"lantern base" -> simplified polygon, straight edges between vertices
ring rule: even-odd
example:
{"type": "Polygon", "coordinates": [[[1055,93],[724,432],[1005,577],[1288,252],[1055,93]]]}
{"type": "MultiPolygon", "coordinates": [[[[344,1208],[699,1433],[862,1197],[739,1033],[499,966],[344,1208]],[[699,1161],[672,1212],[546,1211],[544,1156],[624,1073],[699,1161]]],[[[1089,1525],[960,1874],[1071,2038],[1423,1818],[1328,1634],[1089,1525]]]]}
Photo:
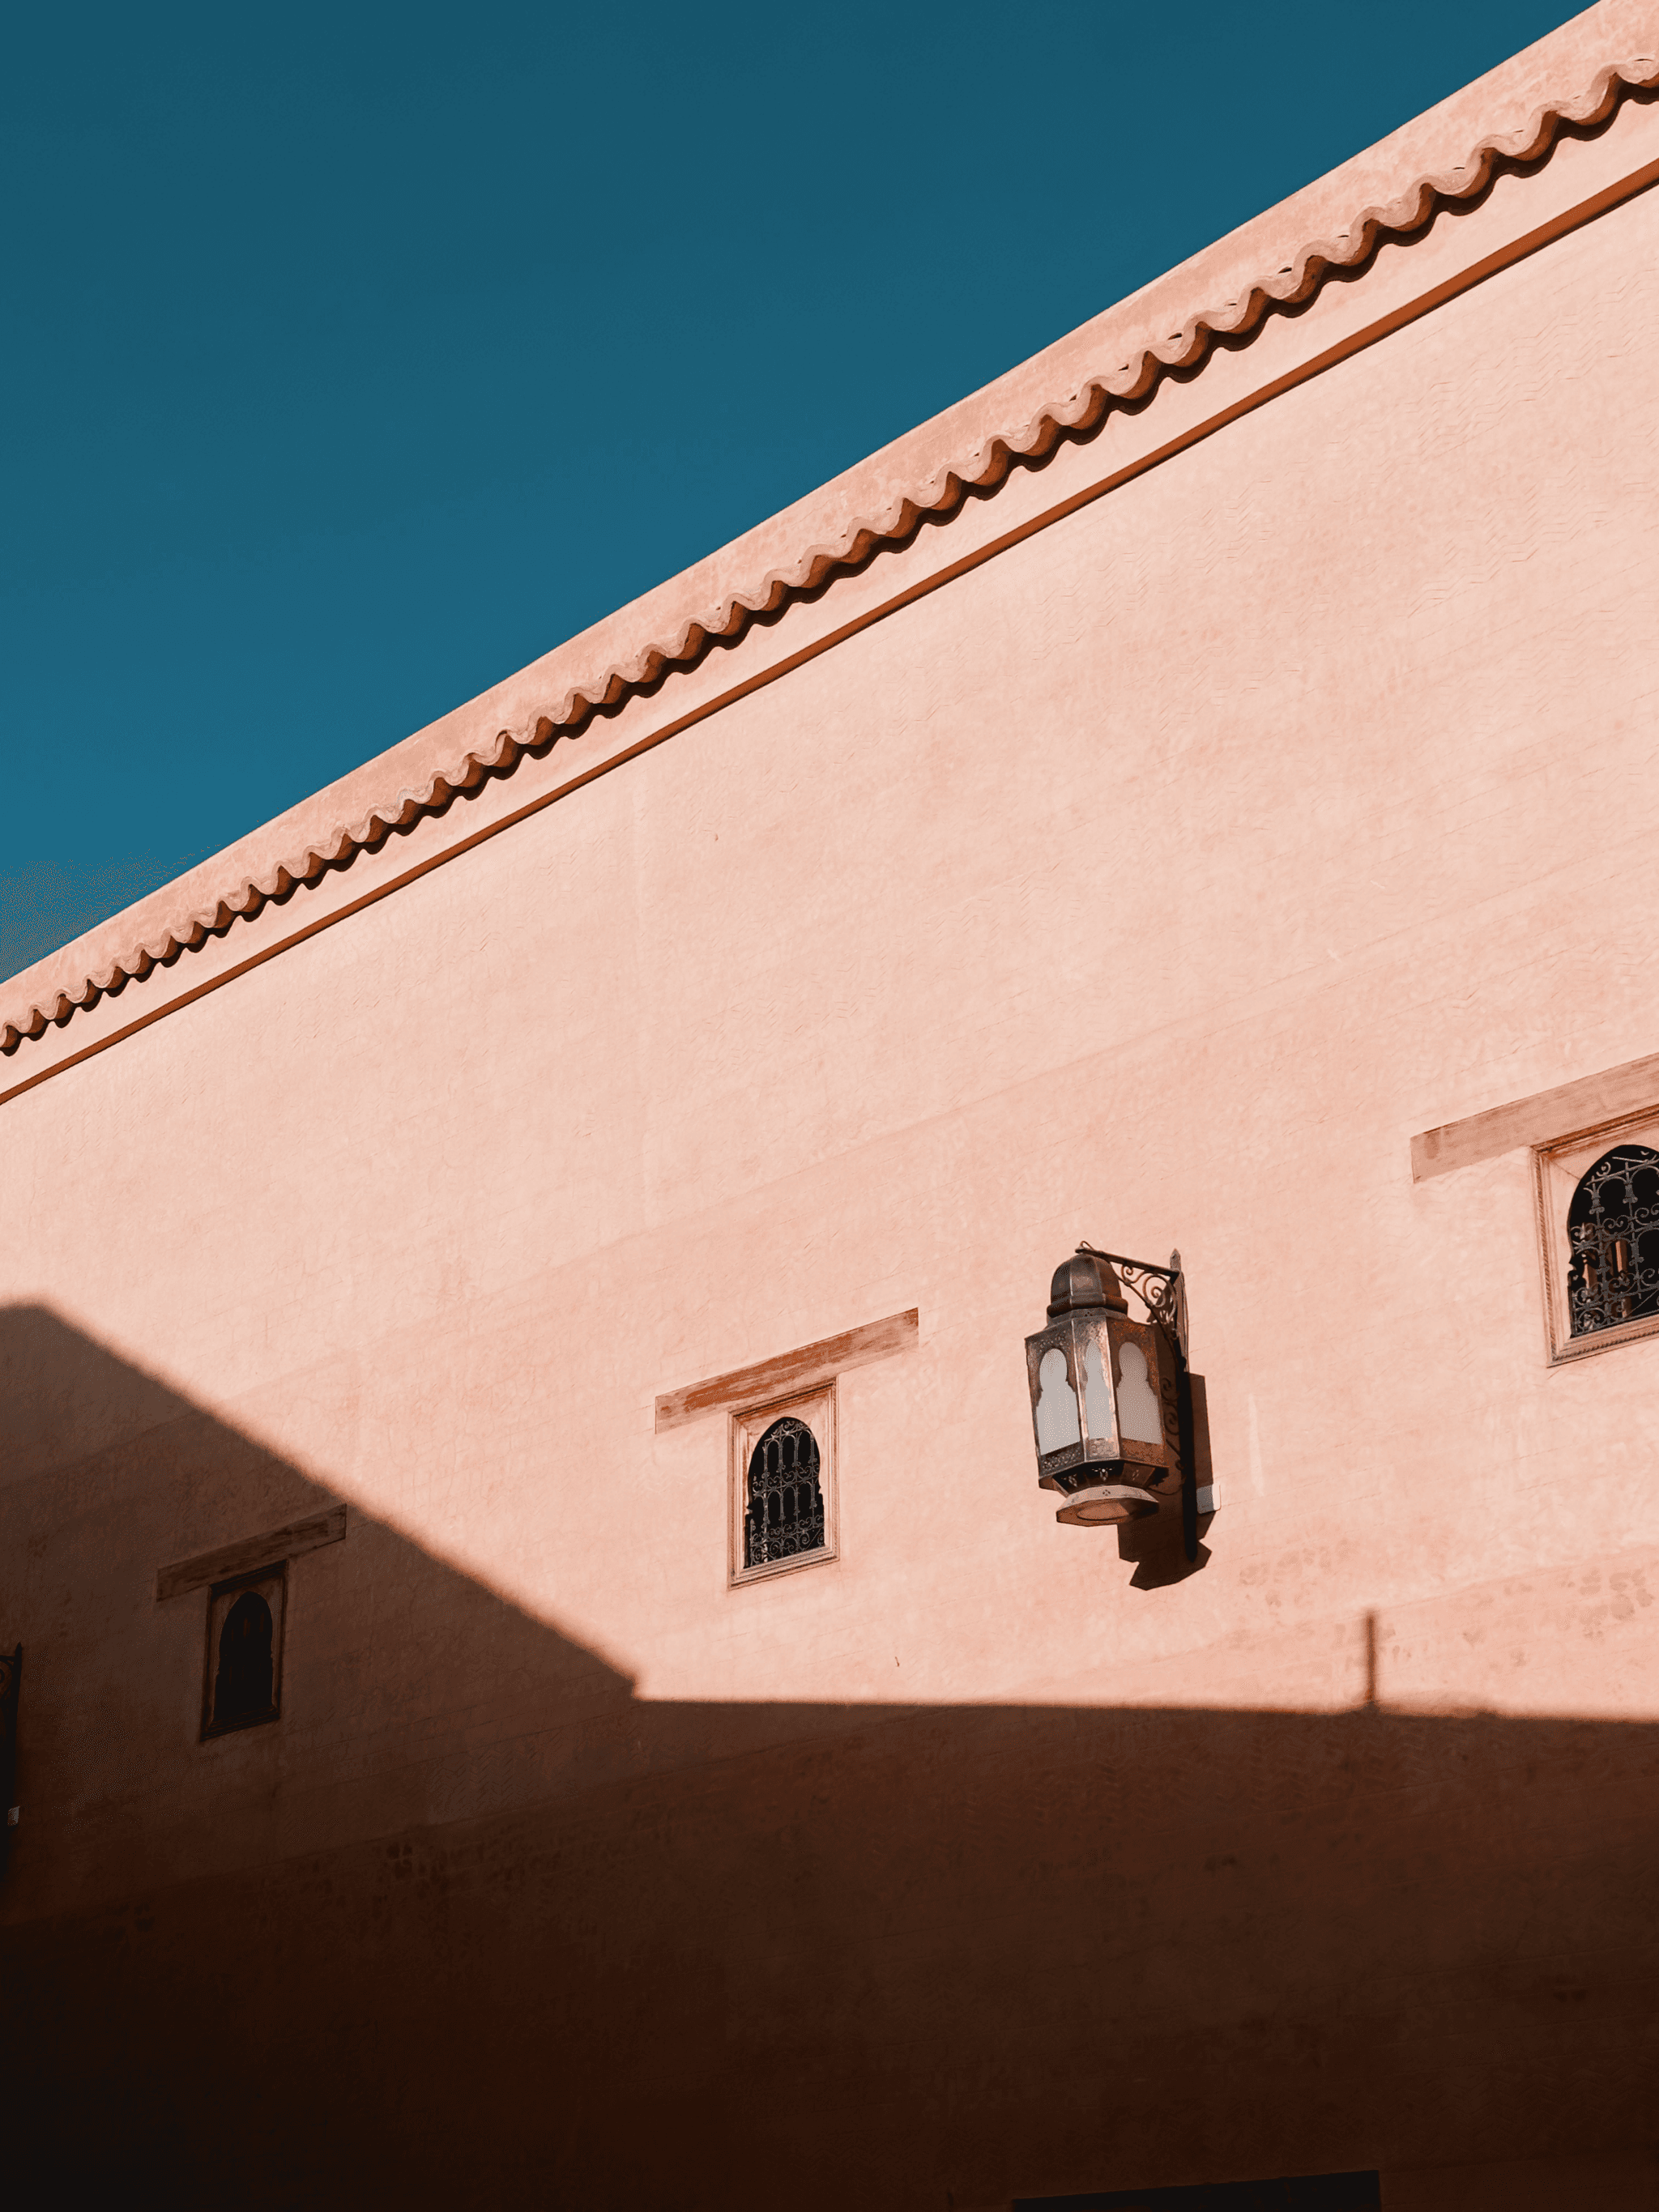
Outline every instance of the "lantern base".
{"type": "Polygon", "coordinates": [[[1158,1499],[1146,1489],[1119,1484],[1103,1484],[1073,1492],[1054,1517],[1060,1522],[1086,1527],[1119,1524],[1158,1512],[1158,1499]]]}

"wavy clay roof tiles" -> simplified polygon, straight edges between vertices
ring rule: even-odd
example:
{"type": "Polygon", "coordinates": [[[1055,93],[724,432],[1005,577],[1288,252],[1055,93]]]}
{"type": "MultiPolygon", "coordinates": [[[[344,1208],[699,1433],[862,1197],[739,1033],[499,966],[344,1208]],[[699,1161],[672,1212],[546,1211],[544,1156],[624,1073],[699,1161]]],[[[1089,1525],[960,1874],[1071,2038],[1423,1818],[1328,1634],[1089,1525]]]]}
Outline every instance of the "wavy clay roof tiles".
{"type": "Polygon", "coordinates": [[[1333,279],[1364,282],[1384,244],[1422,237],[1442,210],[1478,203],[1497,176],[1543,166],[1565,136],[1594,133],[1628,102],[1659,92],[1659,0],[1604,0],[1559,31],[1000,378],[733,542],[18,975],[0,991],[0,1050],[8,1054],[178,956],[319,879],[488,779],[509,776],[524,757],[579,738],[594,720],[793,603],[912,541],[924,522],[953,517],[973,495],[994,495],[1015,471],[1043,462],[1062,441],[1089,440],[1114,412],[1139,409],[1171,374],[1200,373],[1218,346],[1248,344],[1279,314],[1306,307],[1333,279]]]}

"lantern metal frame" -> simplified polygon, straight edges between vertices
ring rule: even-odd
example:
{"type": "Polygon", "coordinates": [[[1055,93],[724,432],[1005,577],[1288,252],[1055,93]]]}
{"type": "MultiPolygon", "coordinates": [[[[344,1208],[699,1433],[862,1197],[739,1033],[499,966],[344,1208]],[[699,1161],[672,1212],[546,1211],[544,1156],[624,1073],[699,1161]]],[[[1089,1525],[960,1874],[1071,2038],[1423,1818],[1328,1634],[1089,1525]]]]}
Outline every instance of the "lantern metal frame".
{"type": "MultiPolygon", "coordinates": [[[[1038,1485],[1065,1498],[1055,1520],[1077,1526],[1115,1526],[1153,1515],[1178,1502],[1187,1557],[1194,1559],[1199,1547],[1194,1398],[1188,1355],[1188,1322],[1185,1278],[1178,1249],[1166,1266],[1114,1254],[1084,1241],[1072,1256],[1104,1264],[1100,1298],[1050,1303],[1048,1325],[1027,1340],[1028,1375],[1039,1462],[1038,1485]],[[1155,1389],[1162,1410],[1163,1445],[1157,1450],[1121,1435],[1117,1396],[1121,1380],[1117,1355],[1128,1341],[1156,1347],[1155,1389]],[[1044,1453],[1039,1423],[1040,1368],[1048,1351],[1065,1353],[1067,1379],[1079,1413],[1078,1443],[1044,1453]],[[1113,1430],[1109,1440],[1090,1432],[1084,1412],[1086,1385],[1077,1348],[1091,1333],[1097,1342],[1109,1345],[1119,1378],[1112,1386],[1113,1430]],[[1147,1323],[1131,1321],[1121,1286],[1133,1290],[1146,1309],[1147,1323]]],[[[1056,1299],[1062,1274],[1069,1261],[1055,1274],[1056,1299]]]]}

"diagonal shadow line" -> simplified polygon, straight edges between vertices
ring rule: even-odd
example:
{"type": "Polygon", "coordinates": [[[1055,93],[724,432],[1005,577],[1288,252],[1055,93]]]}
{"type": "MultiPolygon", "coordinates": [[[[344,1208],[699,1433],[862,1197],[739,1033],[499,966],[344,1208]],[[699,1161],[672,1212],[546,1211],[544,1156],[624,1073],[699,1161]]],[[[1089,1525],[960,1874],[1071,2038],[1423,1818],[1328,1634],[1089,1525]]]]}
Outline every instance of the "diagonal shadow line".
{"type": "Polygon", "coordinates": [[[0,1642],[26,1641],[17,1846],[0,1899],[9,2139],[16,2171],[104,2178],[163,2173],[174,2203],[459,2205],[1006,2207],[1013,2197],[1580,2151],[1643,2140],[1659,2033],[1650,2002],[1659,1915],[1655,1729],[1558,1717],[1091,1708],[644,1702],[619,1669],[354,1507],[349,1538],[295,1565],[281,1723],[199,1744],[203,1595],[156,1605],[157,1564],[333,1502],[301,1470],[38,1306],[0,1310],[0,1642]]]}

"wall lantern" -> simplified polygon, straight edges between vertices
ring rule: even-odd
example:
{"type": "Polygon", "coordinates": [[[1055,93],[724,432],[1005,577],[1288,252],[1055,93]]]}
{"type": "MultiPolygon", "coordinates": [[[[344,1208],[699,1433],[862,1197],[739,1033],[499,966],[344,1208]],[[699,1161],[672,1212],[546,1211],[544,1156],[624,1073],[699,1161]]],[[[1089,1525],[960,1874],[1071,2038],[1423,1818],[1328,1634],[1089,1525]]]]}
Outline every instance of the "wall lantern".
{"type": "Polygon", "coordinates": [[[1113,1525],[1180,1505],[1191,1552],[1196,1540],[1192,1397],[1187,1364],[1185,1295],[1178,1252],[1166,1268],[1107,1254],[1085,1243],[1054,1272],[1048,1309],[1048,1326],[1025,1341],[1040,1486],[1062,1496],[1056,1520],[1078,1526],[1113,1525]],[[1131,1319],[1117,1268],[1148,1308],[1146,1323],[1131,1319]]]}

